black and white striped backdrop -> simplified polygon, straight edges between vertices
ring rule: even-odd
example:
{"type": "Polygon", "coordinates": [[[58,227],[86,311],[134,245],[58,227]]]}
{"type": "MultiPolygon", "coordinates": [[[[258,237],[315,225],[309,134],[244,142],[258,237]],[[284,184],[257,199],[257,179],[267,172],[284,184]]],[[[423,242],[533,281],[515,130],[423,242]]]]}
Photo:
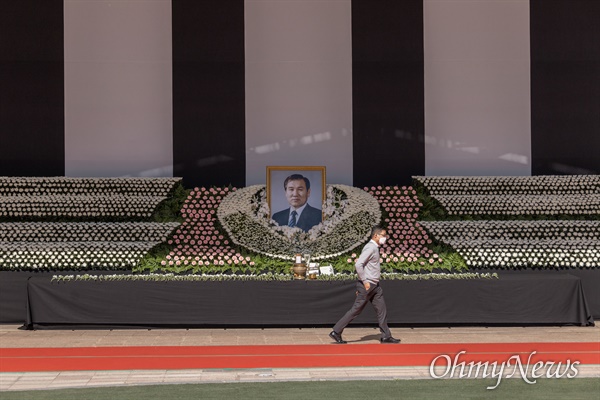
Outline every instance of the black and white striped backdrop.
{"type": "Polygon", "coordinates": [[[328,182],[356,185],[409,183],[411,175],[507,175],[600,173],[600,0],[7,0],[0,4],[0,176],[183,176],[187,186],[264,183],[267,165],[326,165],[328,182]]]}

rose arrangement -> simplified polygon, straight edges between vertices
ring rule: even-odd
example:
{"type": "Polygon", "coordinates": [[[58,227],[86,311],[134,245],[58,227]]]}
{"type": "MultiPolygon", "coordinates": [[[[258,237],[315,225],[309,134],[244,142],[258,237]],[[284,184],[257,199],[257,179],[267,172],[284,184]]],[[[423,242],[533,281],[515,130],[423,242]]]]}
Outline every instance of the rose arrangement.
{"type": "Polygon", "coordinates": [[[229,240],[219,229],[216,216],[217,210],[222,200],[228,193],[235,192],[235,189],[225,188],[196,188],[191,191],[183,205],[181,211],[184,221],[168,241],[173,248],[160,263],[161,269],[168,270],[184,271],[188,270],[197,271],[201,270],[218,271],[228,268],[234,270],[254,266],[254,262],[248,255],[243,255],[233,248],[229,240]]]}
{"type": "MultiPolygon", "coordinates": [[[[465,268],[464,262],[455,256],[447,260],[431,248],[433,241],[417,221],[422,204],[413,187],[383,186],[365,187],[365,190],[375,197],[385,214],[383,225],[387,228],[390,236],[380,250],[382,267],[394,270],[431,270],[435,268],[452,269],[460,269],[465,268]]],[[[354,253],[347,260],[348,264],[353,266],[358,254],[354,253]]]]}

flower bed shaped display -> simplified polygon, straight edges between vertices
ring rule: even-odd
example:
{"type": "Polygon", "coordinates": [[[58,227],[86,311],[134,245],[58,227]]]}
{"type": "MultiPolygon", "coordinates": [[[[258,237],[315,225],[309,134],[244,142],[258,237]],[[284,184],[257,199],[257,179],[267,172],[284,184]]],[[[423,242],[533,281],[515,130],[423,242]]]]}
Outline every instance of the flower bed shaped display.
{"type": "MultiPolygon", "coordinates": [[[[596,175],[578,176],[487,177],[414,177],[416,181],[425,187],[433,199],[437,200],[452,218],[482,218],[486,221],[435,221],[421,222],[435,239],[449,246],[461,255],[468,266],[480,268],[556,268],[560,267],[591,268],[600,266],[600,223],[597,219],[600,213],[600,176],[596,175]]],[[[432,207],[427,214],[444,218],[443,213],[438,213],[432,207]]]]}
{"type": "Polygon", "coordinates": [[[60,177],[30,178],[18,178],[0,177],[0,219],[9,220],[63,219],[64,218],[81,220],[92,219],[132,219],[149,218],[157,207],[167,196],[176,184],[180,182],[181,178],[64,178],[60,177]]]}
{"type": "Polygon", "coordinates": [[[0,265],[2,269],[9,270],[61,270],[66,269],[70,270],[105,269],[130,269],[136,266],[146,253],[160,242],[98,242],[90,241],[88,242],[4,242],[0,243],[0,265]]]}
{"type": "Polygon", "coordinates": [[[166,241],[167,237],[180,224],[176,222],[164,223],[139,222],[150,217],[159,203],[166,199],[181,179],[177,178],[80,178],[46,177],[28,178],[0,177],[0,219],[17,222],[0,222],[0,269],[10,270],[105,269],[130,269],[136,267],[149,250],[166,241]],[[48,222],[63,219],[81,221],[102,219],[113,220],[105,223],[89,222],[48,222]],[[122,219],[134,220],[138,222],[114,222],[122,219]]]}
{"type": "Polygon", "coordinates": [[[136,267],[144,255],[152,248],[165,241],[179,223],[153,223],[137,222],[115,223],[66,223],[39,222],[35,223],[0,223],[0,270],[47,270],[70,269],[76,270],[95,269],[130,269],[136,267]]]}
{"type": "Polygon", "coordinates": [[[413,179],[424,186],[432,196],[443,195],[481,195],[504,194],[515,195],[520,194],[531,195],[550,194],[548,195],[570,194],[579,195],[600,194],[600,175],[563,175],[557,176],[546,175],[542,176],[423,176],[414,176],[413,179]]]}
{"type": "Polygon", "coordinates": [[[117,218],[121,217],[132,218],[149,218],[157,206],[166,197],[158,196],[135,196],[103,195],[99,196],[89,195],[45,195],[36,197],[22,196],[8,196],[0,197],[0,217],[26,217],[43,218],[47,217],[64,218],[69,218],[73,217],[83,219],[100,217],[105,218],[117,218]]]}
{"type": "Polygon", "coordinates": [[[177,183],[181,182],[181,178],[83,178],[61,177],[0,177],[0,196],[19,195],[37,196],[47,194],[80,195],[99,194],[132,194],[140,196],[166,196],[177,183]]]}
{"type": "Polygon", "coordinates": [[[322,265],[331,264],[337,272],[352,273],[357,254],[349,252],[367,243],[371,227],[379,221],[378,216],[383,211],[386,225],[390,232],[390,239],[382,249],[382,260],[384,271],[413,271],[441,269],[452,270],[465,268],[464,262],[458,256],[458,262],[443,259],[429,247],[432,242],[416,221],[420,204],[415,191],[409,187],[375,187],[364,190],[343,185],[328,185],[326,203],[322,206],[326,221],[305,234],[287,227],[280,227],[270,220],[264,184],[241,189],[219,188],[195,188],[189,195],[182,208],[182,215],[185,220],[168,242],[176,247],[162,261],[160,270],[168,272],[237,273],[289,272],[295,252],[314,251],[310,259],[320,261],[322,265]],[[311,247],[310,242],[326,243],[345,234],[346,239],[328,247],[329,252],[321,254],[318,246],[311,247]],[[281,244],[280,252],[275,254],[270,246],[276,239],[281,244]],[[264,253],[252,251],[257,246],[265,246],[264,253]],[[346,227],[355,224],[345,232],[340,232],[339,227],[346,227]],[[364,211],[370,213],[371,217],[365,217],[364,211]],[[334,234],[328,239],[329,231],[334,234]],[[363,214],[353,212],[362,210],[363,214]]]}
{"type": "Polygon", "coordinates": [[[424,186],[434,200],[439,202],[449,215],[467,215],[482,216],[494,215],[513,216],[536,215],[576,215],[580,216],[593,215],[597,217],[600,213],[600,175],[584,175],[582,176],[546,176],[510,177],[414,177],[415,181],[424,186]]]}
{"type": "Polygon", "coordinates": [[[433,197],[447,210],[449,215],[593,215],[600,214],[600,194],[576,195],[508,195],[437,195],[433,197]]]}
{"type": "Polygon", "coordinates": [[[174,222],[166,223],[144,222],[23,222],[0,223],[0,242],[60,242],[93,241],[99,242],[108,241],[139,241],[160,242],[165,241],[180,223],[174,222]]]}
{"type": "Polygon", "coordinates": [[[519,268],[549,268],[568,267],[587,268],[600,267],[600,221],[551,221],[441,221],[421,223],[436,239],[454,248],[465,260],[467,265],[474,267],[519,268]]]}
{"type": "Polygon", "coordinates": [[[419,223],[436,238],[445,242],[453,240],[477,240],[481,241],[490,240],[559,240],[563,239],[574,240],[597,240],[600,244],[600,221],[574,220],[550,220],[524,221],[520,220],[510,221],[490,220],[492,221],[423,221],[419,223]]]}
{"type": "MultiPolygon", "coordinates": [[[[29,269],[132,268],[136,270],[215,273],[244,273],[287,272],[296,253],[309,254],[312,261],[333,265],[336,272],[352,273],[361,246],[367,241],[371,227],[378,223],[384,224],[391,236],[381,248],[382,270],[390,272],[416,272],[465,269],[469,266],[476,267],[534,268],[563,266],[598,267],[599,221],[523,220],[450,221],[418,222],[422,201],[412,187],[376,186],[360,189],[343,185],[328,185],[323,209],[324,222],[307,232],[277,224],[271,220],[264,185],[241,188],[196,188],[188,195],[181,210],[184,223],[157,224],[142,222],[16,222],[0,223],[0,268],[10,269],[21,268],[29,269]],[[165,246],[158,248],[141,264],[140,259],[148,250],[166,241],[173,247],[171,251],[165,246]]],[[[491,198],[502,199],[502,210],[498,209],[499,200],[493,205],[481,208],[495,218],[502,213],[521,216],[527,213],[550,215],[552,210],[535,208],[532,199],[543,198],[565,213],[570,212],[585,218],[584,212],[596,212],[595,176],[585,177],[525,177],[479,178],[433,177],[426,181],[449,183],[457,194],[470,184],[478,195],[450,194],[437,195],[437,198],[477,198],[480,204],[491,198]],[[570,185],[562,194],[541,194],[551,191],[542,185],[562,180],[570,185]],[[513,191],[503,186],[508,182],[519,182],[513,191]],[[503,188],[503,193],[491,194],[499,188],[503,188]],[[574,194],[577,188],[587,193],[574,194]]],[[[73,185],[81,190],[73,181],[57,179],[39,186],[48,190],[55,186],[63,188],[73,185]]],[[[128,178],[125,182],[125,191],[133,192],[144,185],[128,178]]],[[[36,197],[31,178],[23,180],[27,185],[16,185],[12,184],[36,197]]],[[[113,190],[118,179],[95,185],[113,190]]],[[[456,203],[461,215],[474,212],[460,209],[468,206],[456,203]]],[[[31,216],[31,208],[21,210],[31,216]]],[[[38,199],[53,195],[39,194],[38,199]]],[[[119,218],[108,213],[107,218],[119,218]]]]}

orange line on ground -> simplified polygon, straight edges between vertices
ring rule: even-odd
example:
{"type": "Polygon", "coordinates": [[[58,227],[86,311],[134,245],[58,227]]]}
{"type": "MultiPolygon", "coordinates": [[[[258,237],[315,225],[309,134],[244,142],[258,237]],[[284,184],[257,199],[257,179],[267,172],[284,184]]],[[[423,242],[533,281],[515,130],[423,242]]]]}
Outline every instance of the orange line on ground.
{"type": "Polygon", "coordinates": [[[466,352],[459,355],[459,362],[504,362],[517,354],[522,363],[548,361],[565,363],[578,361],[582,364],[600,364],[600,343],[476,343],[472,344],[411,344],[389,345],[373,344],[339,345],[223,346],[102,347],[58,348],[0,348],[0,372],[63,371],[90,370],[167,369],[273,368],[344,367],[393,366],[429,366],[436,357],[446,355],[453,359],[461,351],[466,352]]]}

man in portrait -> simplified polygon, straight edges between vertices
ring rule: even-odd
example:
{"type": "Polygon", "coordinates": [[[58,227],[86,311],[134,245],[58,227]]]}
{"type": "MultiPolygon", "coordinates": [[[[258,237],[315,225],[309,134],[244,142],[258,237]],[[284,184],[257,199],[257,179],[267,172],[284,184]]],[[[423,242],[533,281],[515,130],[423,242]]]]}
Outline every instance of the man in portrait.
{"type": "Polygon", "coordinates": [[[290,207],[275,213],[272,218],[281,226],[297,227],[306,232],[322,221],[322,213],[321,209],[313,207],[307,202],[311,192],[309,179],[300,174],[292,174],[285,179],[284,184],[285,195],[290,207]]]}

